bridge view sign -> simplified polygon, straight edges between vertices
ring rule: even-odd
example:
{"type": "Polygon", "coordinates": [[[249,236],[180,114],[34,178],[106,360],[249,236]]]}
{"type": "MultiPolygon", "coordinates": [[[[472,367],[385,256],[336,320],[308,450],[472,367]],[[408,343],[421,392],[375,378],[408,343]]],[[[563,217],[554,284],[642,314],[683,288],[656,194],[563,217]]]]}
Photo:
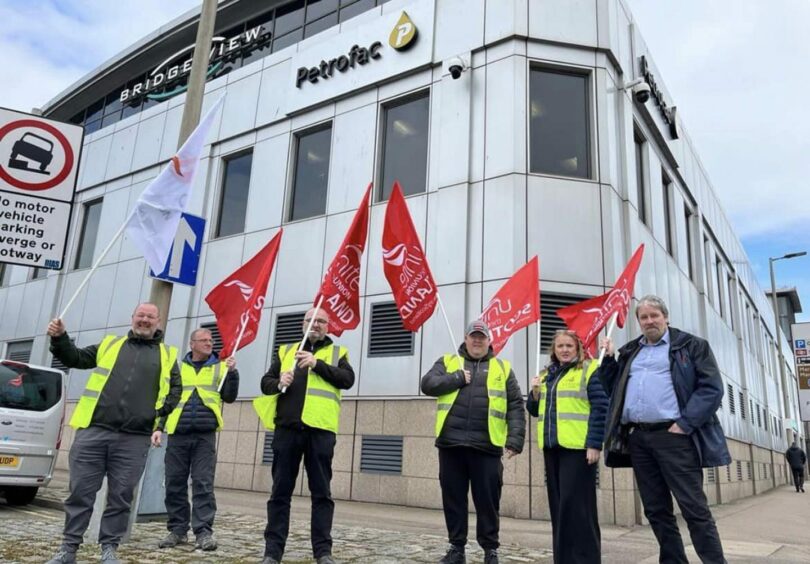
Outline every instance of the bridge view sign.
{"type": "Polygon", "coordinates": [[[7,109],[0,107],[0,262],[35,267],[60,270],[63,265],[84,131],[81,127],[7,109]]]}

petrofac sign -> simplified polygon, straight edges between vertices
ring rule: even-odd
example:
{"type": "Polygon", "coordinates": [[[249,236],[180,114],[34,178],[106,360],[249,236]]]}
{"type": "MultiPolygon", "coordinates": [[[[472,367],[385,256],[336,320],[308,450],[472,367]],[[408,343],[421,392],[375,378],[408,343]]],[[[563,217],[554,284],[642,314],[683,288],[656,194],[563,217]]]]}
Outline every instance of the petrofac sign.
{"type": "Polygon", "coordinates": [[[83,127],[0,108],[0,262],[52,269],[62,269],[70,217],[78,172],[78,166],[83,137],[83,127]]]}

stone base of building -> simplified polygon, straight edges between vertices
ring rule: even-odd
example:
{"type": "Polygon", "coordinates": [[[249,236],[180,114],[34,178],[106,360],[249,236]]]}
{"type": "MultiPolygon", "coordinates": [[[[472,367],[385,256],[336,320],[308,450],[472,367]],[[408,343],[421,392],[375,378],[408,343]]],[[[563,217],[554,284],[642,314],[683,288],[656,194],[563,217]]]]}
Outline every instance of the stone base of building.
{"type": "MultiPolygon", "coordinates": [[[[343,403],[333,466],[332,493],[338,499],[440,509],[441,496],[438,478],[438,463],[433,434],[435,399],[346,399],[343,403]]],[[[272,483],[269,460],[271,439],[261,426],[250,401],[244,400],[223,407],[224,429],[218,435],[218,457],[215,486],[269,493],[272,483]]],[[[790,474],[782,453],[729,439],[729,446],[733,459],[731,465],[704,471],[704,488],[711,505],[725,503],[790,483],[790,474]]],[[[549,516],[545,482],[543,458],[536,445],[536,419],[528,423],[526,444],[523,453],[511,460],[504,460],[503,489],[500,514],[510,517],[547,520],[549,516]]],[[[600,522],[625,526],[644,523],[645,519],[631,469],[609,469],[600,462],[598,495],[600,522]]],[[[67,470],[68,453],[75,431],[65,426],[57,468],[67,470]]],[[[296,490],[301,495],[307,495],[306,474],[302,468],[296,490]]],[[[66,422],[75,406],[75,401],[67,405],[66,422]]]]}

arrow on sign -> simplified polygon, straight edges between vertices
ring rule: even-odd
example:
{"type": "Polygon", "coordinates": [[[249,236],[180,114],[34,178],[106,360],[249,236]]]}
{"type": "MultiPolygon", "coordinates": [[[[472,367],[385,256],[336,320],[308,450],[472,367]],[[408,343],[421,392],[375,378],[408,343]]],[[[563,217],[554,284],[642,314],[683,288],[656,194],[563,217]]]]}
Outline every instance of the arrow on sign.
{"type": "Polygon", "coordinates": [[[184,216],[178,225],[178,229],[173,244],[171,252],[171,260],[168,272],[168,276],[172,278],[177,278],[180,276],[184,250],[184,246],[188,246],[193,251],[196,245],[197,239],[197,235],[190,226],[186,218],[184,216]]]}

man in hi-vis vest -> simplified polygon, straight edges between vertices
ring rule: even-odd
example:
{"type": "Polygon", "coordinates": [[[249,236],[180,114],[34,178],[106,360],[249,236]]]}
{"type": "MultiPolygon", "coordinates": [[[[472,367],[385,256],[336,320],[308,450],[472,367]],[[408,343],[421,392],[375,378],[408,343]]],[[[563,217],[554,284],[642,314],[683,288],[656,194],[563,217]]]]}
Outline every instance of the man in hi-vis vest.
{"type": "Polygon", "coordinates": [[[318,564],[333,564],[331,531],[335,504],[331,496],[332,462],[339,422],[341,391],[351,388],[355,378],[353,369],[349,363],[347,349],[334,343],[327,335],[329,317],[324,311],[312,309],[306,313],[303,324],[304,332],[314,317],[311,330],[301,351],[297,353],[298,343],[281,345],[273,357],[271,365],[261,382],[261,390],[265,395],[254,400],[254,406],[266,429],[274,431],[272,472],[273,486],[267,506],[268,523],[265,530],[265,556],[261,564],[275,564],[281,561],[289,530],[290,504],[302,457],[308,480],[312,506],[311,521],[311,538],[313,554],[318,564]]]}
{"type": "Polygon", "coordinates": [[[69,423],[76,431],[69,455],[70,493],[64,503],[65,519],[62,545],[49,564],[75,563],[77,550],[90,521],[96,496],[106,474],[108,487],[106,505],[100,526],[101,561],[110,564],[120,564],[115,551],[127,529],[133,493],[145,466],[151,438],[154,445],[161,433],[155,430],[155,419],[171,413],[180,398],[182,385],[176,361],[177,349],[163,344],[163,332],[159,329],[160,315],[156,305],[142,302],[134,311],[130,330],[126,336],[108,335],[100,344],[79,348],[73,345],[61,319],[54,319],[48,324],[47,333],[51,339],[50,352],[67,367],[92,370],[69,423]]]}
{"type": "Polygon", "coordinates": [[[450,546],[441,564],[462,564],[466,562],[465,551],[468,529],[468,490],[472,492],[477,518],[477,541],[485,551],[485,564],[497,564],[499,541],[499,504],[501,495],[503,466],[500,457],[512,458],[523,450],[525,431],[524,403],[519,385],[509,362],[496,358],[492,351],[490,330],[483,321],[477,320],[467,326],[464,343],[458,348],[458,354],[444,354],[422,378],[421,387],[423,393],[437,398],[436,443],[439,453],[439,475],[443,507],[450,546]]]}
{"type": "Polygon", "coordinates": [[[217,543],[213,536],[213,523],[217,508],[214,491],[214,480],[216,461],[216,432],[222,428],[222,402],[232,403],[238,396],[239,377],[234,356],[221,361],[213,349],[212,331],[199,327],[190,334],[190,350],[184,358],[180,367],[183,389],[179,404],[168,416],[160,419],[157,426],[169,435],[165,459],[165,502],[168,518],[167,524],[168,534],[159,544],[159,548],[169,548],[186,543],[189,523],[196,538],[196,546],[204,551],[216,551],[217,543]],[[192,506],[190,510],[188,498],[188,484],[189,474],[192,480],[192,506]]]}

